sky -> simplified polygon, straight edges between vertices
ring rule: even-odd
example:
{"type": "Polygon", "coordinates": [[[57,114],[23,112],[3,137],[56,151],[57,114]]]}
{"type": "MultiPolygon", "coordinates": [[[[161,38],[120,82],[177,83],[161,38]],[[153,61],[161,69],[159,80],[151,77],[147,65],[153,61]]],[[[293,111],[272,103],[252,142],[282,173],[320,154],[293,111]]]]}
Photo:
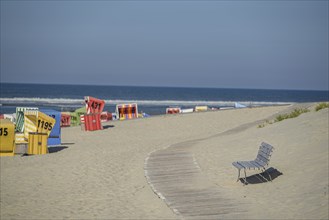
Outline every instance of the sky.
{"type": "Polygon", "coordinates": [[[118,1],[114,0],[92,1],[11,1],[1,0],[1,82],[24,83],[115,85],[189,87],[280,89],[329,90],[328,67],[328,0],[281,1],[280,0],[258,1],[249,0],[233,1],[216,0],[210,1],[137,1],[118,1]]]}

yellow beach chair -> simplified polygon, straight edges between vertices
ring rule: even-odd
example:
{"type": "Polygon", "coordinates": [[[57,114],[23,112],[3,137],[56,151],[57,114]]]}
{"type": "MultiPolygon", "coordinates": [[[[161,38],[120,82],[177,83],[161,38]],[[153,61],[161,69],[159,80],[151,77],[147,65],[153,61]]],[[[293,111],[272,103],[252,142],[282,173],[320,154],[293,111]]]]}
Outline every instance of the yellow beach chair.
{"type": "Polygon", "coordinates": [[[14,154],[14,150],[15,142],[14,144],[15,136],[15,126],[10,120],[6,119],[0,119],[0,156],[13,156],[14,154]]]}

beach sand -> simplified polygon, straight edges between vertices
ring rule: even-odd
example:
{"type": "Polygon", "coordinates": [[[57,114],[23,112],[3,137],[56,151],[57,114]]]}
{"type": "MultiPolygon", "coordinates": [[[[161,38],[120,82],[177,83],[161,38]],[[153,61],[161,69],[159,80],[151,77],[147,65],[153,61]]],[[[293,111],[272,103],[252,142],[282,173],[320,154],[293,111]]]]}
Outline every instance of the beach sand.
{"type": "MultiPolygon", "coordinates": [[[[238,204],[242,219],[328,219],[328,108],[315,113],[313,104],[301,104],[305,107],[309,107],[313,110],[293,119],[289,119],[260,128],[258,125],[280,113],[290,111],[300,105],[239,109],[176,115],[168,115],[125,121],[114,121],[104,124],[104,130],[92,132],[81,131],[80,127],[62,128],[62,146],[49,149],[51,153],[46,155],[5,157],[1,158],[1,186],[0,219],[172,219],[179,219],[184,216],[176,215],[167,203],[154,193],[145,176],[145,161],[152,153],[173,147],[179,147],[180,143],[189,143],[184,149],[194,156],[196,162],[200,168],[203,180],[221,193],[223,199],[238,204]],[[231,164],[237,160],[253,160],[262,141],[272,144],[275,148],[270,164],[275,171],[272,182],[244,185],[240,181],[236,183],[237,171],[231,164]]],[[[227,213],[224,218],[236,218],[236,213],[227,213]]],[[[248,170],[246,175],[252,175],[258,172],[248,170]]]]}

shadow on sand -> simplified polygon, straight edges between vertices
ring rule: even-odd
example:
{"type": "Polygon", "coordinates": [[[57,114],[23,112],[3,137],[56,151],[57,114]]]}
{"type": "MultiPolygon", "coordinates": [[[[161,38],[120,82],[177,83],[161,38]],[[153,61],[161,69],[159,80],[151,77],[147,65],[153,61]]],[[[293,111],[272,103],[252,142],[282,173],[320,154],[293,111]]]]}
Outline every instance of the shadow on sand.
{"type": "Polygon", "coordinates": [[[55,153],[63,150],[69,147],[65,146],[55,146],[53,147],[48,147],[49,154],[50,153],[55,153]]]}
{"type": "MultiPolygon", "coordinates": [[[[52,153],[56,153],[63,150],[69,148],[66,146],[51,146],[53,147],[48,147],[48,150],[49,154],[52,153]]],[[[32,156],[34,155],[31,155],[27,154],[27,152],[24,153],[23,154],[22,152],[21,157],[32,156]]]]}
{"type": "Polygon", "coordinates": [[[261,173],[252,175],[247,177],[246,180],[248,182],[245,182],[244,178],[240,178],[240,180],[243,184],[247,185],[248,184],[257,184],[264,183],[268,182],[259,175],[261,175],[267,179],[267,180],[271,180],[272,178],[272,181],[278,177],[278,176],[283,175],[283,173],[272,167],[270,167],[265,171],[261,173]]]}
{"type": "Polygon", "coordinates": [[[105,125],[104,124],[103,129],[107,129],[115,127],[114,125],[105,125]]]}

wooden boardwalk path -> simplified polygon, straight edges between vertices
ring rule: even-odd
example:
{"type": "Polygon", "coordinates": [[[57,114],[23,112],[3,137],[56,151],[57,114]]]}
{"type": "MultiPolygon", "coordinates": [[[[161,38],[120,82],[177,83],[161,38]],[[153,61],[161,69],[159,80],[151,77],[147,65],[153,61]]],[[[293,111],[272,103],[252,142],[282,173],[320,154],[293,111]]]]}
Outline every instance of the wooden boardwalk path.
{"type": "Polygon", "coordinates": [[[242,201],[231,200],[225,196],[223,191],[220,191],[220,187],[209,182],[204,176],[191,151],[191,146],[196,143],[207,139],[240,132],[257,125],[267,120],[272,120],[278,115],[291,111],[298,106],[305,108],[309,107],[311,103],[293,105],[267,118],[244,124],[217,134],[204,138],[192,140],[176,144],[162,150],[151,153],[145,161],[145,175],[149,184],[153,190],[176,214],[185,219],[225,219],[229,218],[234,219],[242,219],[246,218],[246,211],[240,207],[246,207],[246,203],[242,205],[242,201]]]}
{"type": "Polygon", "coordinates": [[[145,160],[145,175],[154,192],[180,217],[186,219],[224,219],[227,214],[241,216],[241,210],[238,210],[239,206],[235,201],[233,202],[222,196],[218,186],[212,185],[203,175],[192,153],[188,149],[189,142],[177,144],[166,149],[154,152],[145,160]]]}

